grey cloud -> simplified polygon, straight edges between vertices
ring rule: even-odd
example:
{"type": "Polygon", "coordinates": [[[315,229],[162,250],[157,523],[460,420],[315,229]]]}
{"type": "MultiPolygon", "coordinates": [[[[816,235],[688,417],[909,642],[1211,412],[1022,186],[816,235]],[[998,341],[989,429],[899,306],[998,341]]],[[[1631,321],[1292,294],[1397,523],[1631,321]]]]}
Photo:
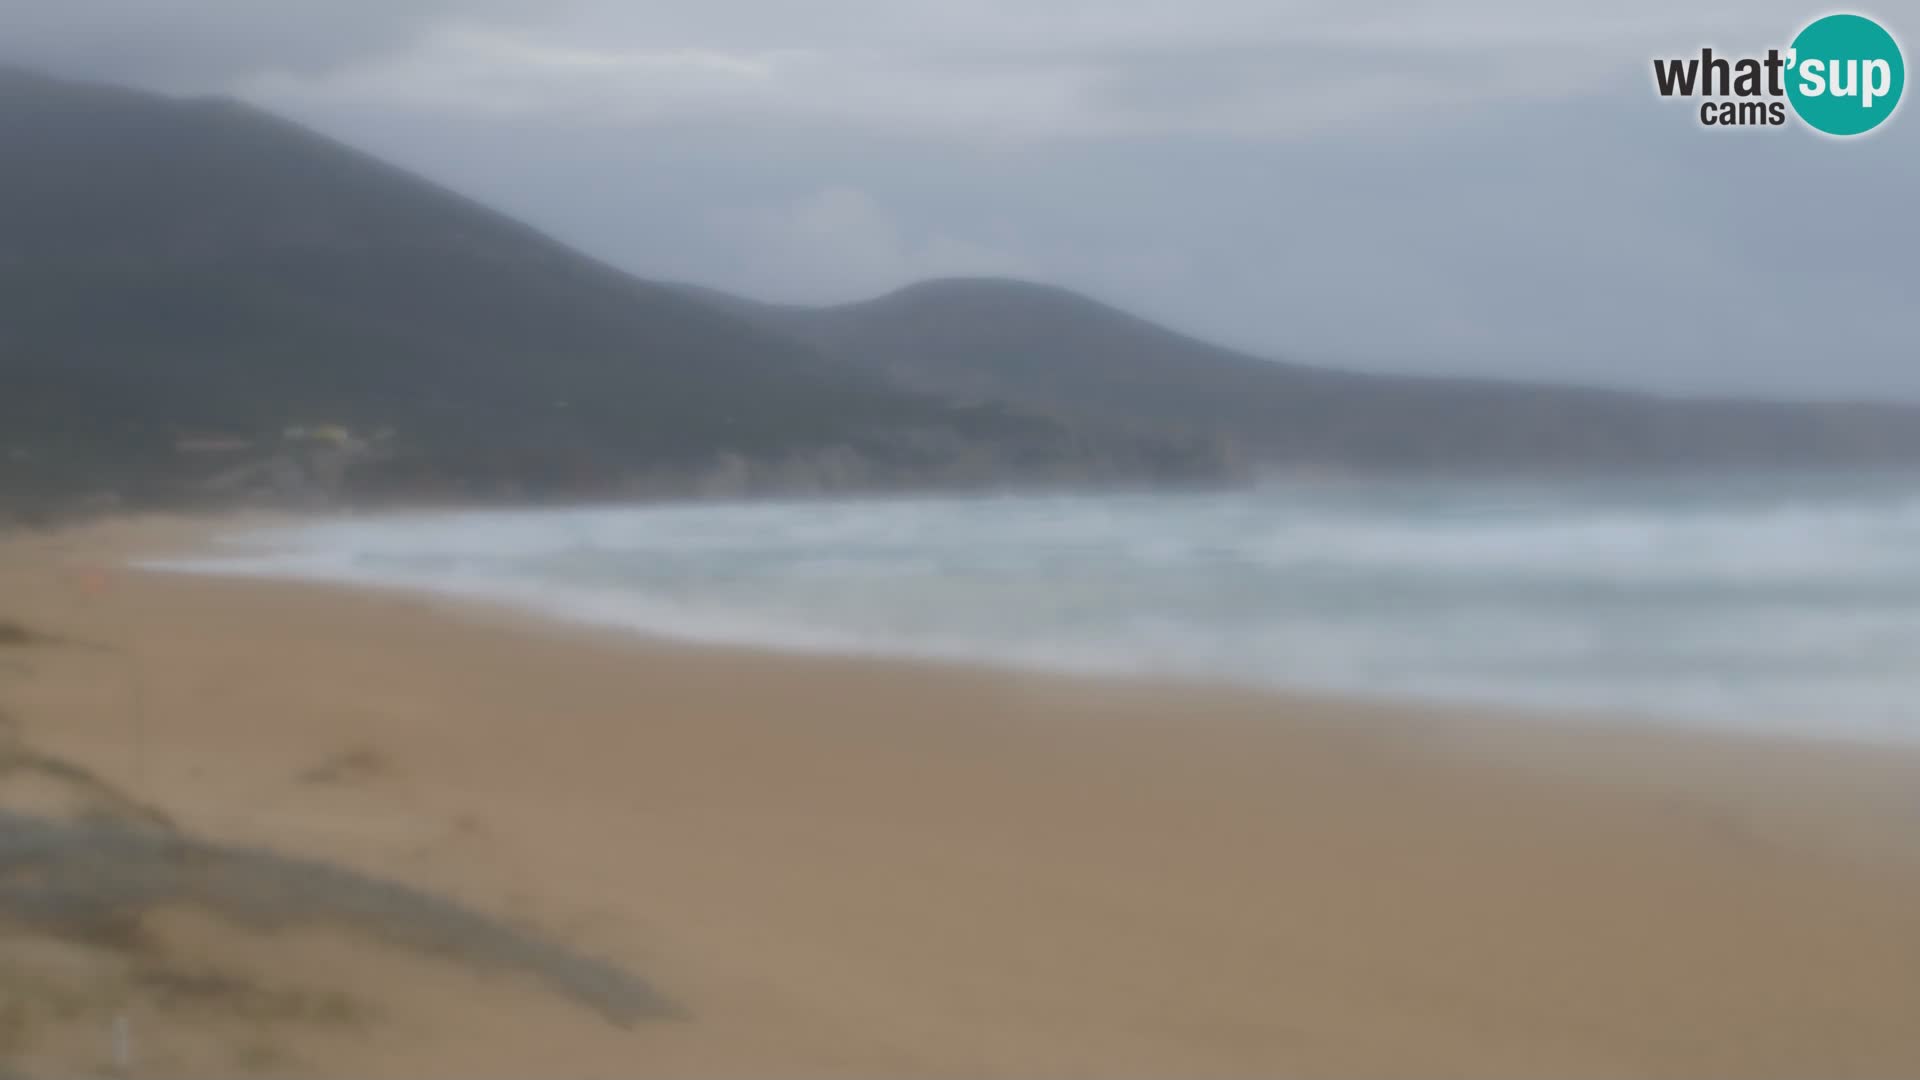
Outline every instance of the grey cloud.
{"type": "Polygon", "coordinates": [[[352,61],[407,48],[438,18],[455,9],[456,3],[343,0],[311,4],[262,3],[257,0],[188,0],[178,3],[47,3],[34,0],[8,0],[0,5],[0,57],[59,73],[180,91],[213,91],[227,88],[233,81],[263,70],[322,72],[352,61]]]}
{"type": "Polygon", "coordinates": [[[1785,0],[1761,0],[1709,15],[1653,0],[1581,9],[1499,0],[1449,8],[1232,0],[1200,4],[1113,0],[1098,4],[839,0],[792,6],[763,0],[701,5],[573,0],[521,25],[506,25],[469,2],[402,49],[333,70],[266,69],[241,89],[290,109],[323,102],[402,102],[444,109],[649,122],[673,116],[733,119],[775,116],[883,128],[936,127],[957,138],[1034,140],[1196,130],[1285,137],[1348,124],[1376,124],[1413,111],[1589,91],[1613,75],[1619,62],[1661,42],[1692,41],[1709,26],[1745,41],[1790,30],[1785,0]]]}

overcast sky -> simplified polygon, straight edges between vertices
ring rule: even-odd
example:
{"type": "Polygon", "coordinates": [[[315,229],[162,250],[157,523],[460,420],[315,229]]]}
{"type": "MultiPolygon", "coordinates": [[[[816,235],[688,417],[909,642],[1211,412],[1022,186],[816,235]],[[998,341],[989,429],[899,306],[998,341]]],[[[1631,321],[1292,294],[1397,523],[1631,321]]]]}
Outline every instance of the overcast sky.
{"type": "MultiPolygon", "coordinates": [[[[1395,370],[1498,373],[1674,389],[1920,397],[1920,115],[1911,104],[1873,136],[1833,141],[1802,129],[1702,129],[1692,106],[1653,94],[1651,57],[1781,47],[1822,8],[1780,0],[1467,0],[1443,5],[1394,0],[807,0],[337,0],[296,3],[267,0],[0,0],[0,61],[157,89],[235,94],[429,175],[632,271],[787,301],[844,302],[938,274],[1003,274],[1061,283],[1200,335],[1270,355],[1395,370]]],[[[1881,21],[1920,40],[1920,4],[1879,0],[1881,21]]]]}

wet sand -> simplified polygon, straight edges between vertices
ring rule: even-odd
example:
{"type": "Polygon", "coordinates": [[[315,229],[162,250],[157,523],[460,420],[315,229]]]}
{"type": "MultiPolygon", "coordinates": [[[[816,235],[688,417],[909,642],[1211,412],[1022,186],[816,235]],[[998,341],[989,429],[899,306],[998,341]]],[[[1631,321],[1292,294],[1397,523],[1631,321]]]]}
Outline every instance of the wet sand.
{"type": "MultiPolygon", "coordinates": [[[[796,657],[645,642],[414,595],[120,570],[126,556],[195,544],[207,523],[151,519],[0,538],[0,616],[61,640],[0,647],[0,706],[23,744],[80,766],[199,837],[327,861],[444,895],[630,968],[681,1005],[684,1016],[620,1027],[518,975],[400,949],[338,925],[252,930],[182,906],[147,914],[139,946],[179,967],[218,966],[265,997],[202,1000],[181,980],[145,979],[123,949],[0,926],[0,1059],[34,1074],[87,1072],[111,1065],[110,1017],[127,1016],[134,1075],[711,1075],[1888,1076],[1920,1073],[1920,755],[1910,750],[1380,706],[1198,686],[1046,677],[907,663],[796,657]]],[[[0,807],[46,810],[46,792],[0,779],[0,807]]]]}

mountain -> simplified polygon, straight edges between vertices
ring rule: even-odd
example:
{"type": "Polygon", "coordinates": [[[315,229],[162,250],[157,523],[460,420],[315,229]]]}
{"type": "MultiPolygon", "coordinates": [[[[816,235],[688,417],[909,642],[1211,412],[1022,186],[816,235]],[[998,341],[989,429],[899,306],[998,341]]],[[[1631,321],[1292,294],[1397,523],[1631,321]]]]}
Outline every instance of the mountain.
{"type": "Polygon", "coordinates": [[[168,502],[247,495],[439,498],[550,497],[1038,483],[1215,483],[1267,465],[1363,468],[1623,468],[1728,465],[1879,465],[1920,461],[1920,410],[1894,406],[1695,401],[1507,382],[1373,376],[1278,363],[1206,344],[1061,289],[999,280],[932,281],[860,304],[818,309],[784,307],[630,277],[442,187],[230,99],[177,99],[0,69],[0,503],[57,501],[85,491],[111,501],[168,502]]]}
{"type": "Polygon", "coordinates": [[[716,308],[900,383],[932,391],[1023,402],[1069,421],[1137,432],[1150,431],[1221,440],[1253,464],[1348,467],[1518,469],[1752,466],[1880,466],[1920,462],[1920,408],[1895,405],[1690,399],[1509,381],[1373,375],[1276,362],[1199,341],[1060,288],[999,279],[952,279],[920,283],[870,301],[822,308],[773,305],[694,287],[687,291],[716,308]]]}
{"type": "Polygon", "coordinates": [[[757,475],[789,487],[824,469],[827,481],[879,485],[979,479],[1014,471],[1182,476],[1208,467],[1188,449],[1144,440],[1090,440],[1054,421],[994,403],[963,404],[899,386],[654,283],[613,270],[447,190],[273,116],[227,99],[181,100],[0,70],[0,429],[0,491],[102,489],[137,498],[181,497],[243,464],[309,465],[311,429],[380,448],[354,459],[353,479],[362,489],[449,496],[677,489],[719,471],[757,475]]]}

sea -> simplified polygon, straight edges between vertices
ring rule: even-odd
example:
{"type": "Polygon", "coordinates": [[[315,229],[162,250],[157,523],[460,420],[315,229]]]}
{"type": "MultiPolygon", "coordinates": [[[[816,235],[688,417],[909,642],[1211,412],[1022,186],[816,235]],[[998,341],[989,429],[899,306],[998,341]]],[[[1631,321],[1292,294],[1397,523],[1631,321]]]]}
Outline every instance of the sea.
{"type": "Polygon", "coordinates": [[[1080,673],[1167,676],[1393,699],[1514,707],[1543,716],[1573,715],[1881,741],[1920,738],[1920,478],[1882,476],[1719,475],[1648,479],[1297,480],[1230,493],[976,496],[683,503],[362,515],[228,535],[207,555],[148,564],[174,571],[400,587],[504,604],[559,619],[687,641],[812,652],[916,657],[1080,673]]]}

